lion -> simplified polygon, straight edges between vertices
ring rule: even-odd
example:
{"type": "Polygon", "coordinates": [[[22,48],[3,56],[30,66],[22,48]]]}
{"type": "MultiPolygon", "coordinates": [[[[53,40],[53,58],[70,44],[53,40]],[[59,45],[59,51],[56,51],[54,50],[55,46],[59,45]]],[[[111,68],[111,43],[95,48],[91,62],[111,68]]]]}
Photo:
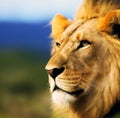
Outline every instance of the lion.
{"type": "Polygon", "coordinates": [[[65,117],[72,118],[102,118],[106,116],[117,102],[120,102],[120,0],[85,0],[81,6],[78,10],[73,20],[70,20],[60,14],[56,15],[51,22],[52,28],[51,37],[53,38],[52,43],[51,57],[47,64],[45,68],[47,70],[49,78],[50,88],[52,99],[53,108],[56,112],[60,112],[61,115],[65,115],[65,117]]]}

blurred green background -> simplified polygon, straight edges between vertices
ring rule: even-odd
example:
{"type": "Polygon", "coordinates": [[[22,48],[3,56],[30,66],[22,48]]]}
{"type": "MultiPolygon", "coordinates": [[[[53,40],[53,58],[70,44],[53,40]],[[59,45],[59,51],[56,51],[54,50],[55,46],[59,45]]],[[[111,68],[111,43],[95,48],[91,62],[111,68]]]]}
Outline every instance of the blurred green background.
{"type": "Polygon", "coordinates": [[[47,75],[44,69],[44,67],[47,61],[48,57],[46,57],[47,54],[45,55],[41,53],[37,53],[33,51],[24,51],[18,50],[16,51],[1,51],[0,54],[0,118],[50,118],[50,114],[51,114],[49,105],[50,99],[49,100],[48,84],[47,75]]]}

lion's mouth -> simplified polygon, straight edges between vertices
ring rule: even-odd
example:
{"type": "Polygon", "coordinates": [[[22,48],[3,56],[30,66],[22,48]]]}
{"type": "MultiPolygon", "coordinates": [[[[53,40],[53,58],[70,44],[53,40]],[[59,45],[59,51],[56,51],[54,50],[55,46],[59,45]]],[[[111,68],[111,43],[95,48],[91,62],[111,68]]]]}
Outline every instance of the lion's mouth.
{"type": "Polygon", "coordinates": [[[60,91],[67,93],[71,95],[75,95],[76,96],[80,95],[85,91],[82,89],[71,92],[64,90],[56,86],[55,87],[53,91],[59,90],[60,91]]]}

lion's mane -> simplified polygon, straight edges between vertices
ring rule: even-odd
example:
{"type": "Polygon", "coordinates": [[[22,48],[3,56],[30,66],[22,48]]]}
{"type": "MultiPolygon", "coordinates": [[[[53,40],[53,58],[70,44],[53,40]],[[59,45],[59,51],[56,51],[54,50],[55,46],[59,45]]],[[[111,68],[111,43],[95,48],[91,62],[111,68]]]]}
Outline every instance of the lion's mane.
{"type": "Polygon", "coordinates": [[[109,11],[117,9],[120,9],[120,1],[118,0],[84,0],[83,4],[79,7],[76,13],[75,20],[83,18],[88,19],[99,17],[102,17],[106,15],[109,11]]]}

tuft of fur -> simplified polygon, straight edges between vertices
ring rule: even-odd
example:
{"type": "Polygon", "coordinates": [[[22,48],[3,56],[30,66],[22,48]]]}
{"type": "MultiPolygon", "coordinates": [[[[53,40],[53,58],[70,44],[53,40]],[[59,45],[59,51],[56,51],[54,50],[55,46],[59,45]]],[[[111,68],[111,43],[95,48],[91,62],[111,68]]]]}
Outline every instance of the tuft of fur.
{"type": "Polygon", "coordinates": [[[59,14],[57,14],[53,19],[51,22],[52,26],[52,30],[51,37],[55,39],[57,39],[60,35],[60,34],[64,32],[64,31],[71,23],[72,22],[65,17],[59,14]],[[54,33],[54,31],[55,31],[55,32],[54,33]]]}
{"type": "Polygon", "coordinates": [[[106,14],[112,10],[119,9],[120,9],[120,0],[84,0],[84,2],[82,6],[78,9],[74,20],[76,21],[77,20],[82,18],[87,19],[89,19],[101,17],[105,16],[106,14]]]}

